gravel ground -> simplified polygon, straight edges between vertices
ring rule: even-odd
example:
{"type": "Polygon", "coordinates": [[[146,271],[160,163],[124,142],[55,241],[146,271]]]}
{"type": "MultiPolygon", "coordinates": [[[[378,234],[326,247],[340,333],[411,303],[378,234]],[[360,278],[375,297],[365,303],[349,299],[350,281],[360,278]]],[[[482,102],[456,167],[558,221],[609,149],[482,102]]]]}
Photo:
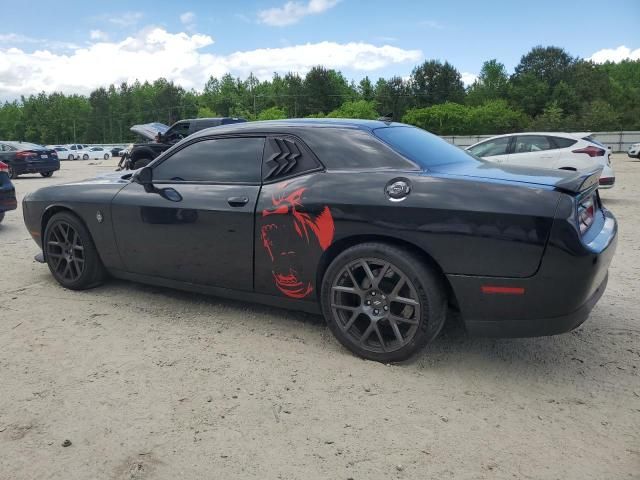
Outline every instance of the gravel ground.
{"type": "MultiPolygon", "coordinates": [[[[468,338],[459,327],[452,326],[412,363],[390,366],[357,359],[339,345],[316,316],[112,280],[92,291],[76,292],[60,289],[44,266],[32,261],[38,250],[24,227],[20,210],[8,214],[0,229],[0,479],[97,478],[140,479],[213,478],[306,479],[475,478],[598,479],[640,478],[640,304],[638,300],[640,259],[640,162],[614,155],[618,184],[601,195],[620,220],[620,237],[607,291],[585,324],[572,333],[549,338],[501,340],[468,338]]],[[[52,178],[24,177],[14,181],[20,197],[42,186],[79,179],[113,169],[114,161],[65,162],[52,178]]]]}

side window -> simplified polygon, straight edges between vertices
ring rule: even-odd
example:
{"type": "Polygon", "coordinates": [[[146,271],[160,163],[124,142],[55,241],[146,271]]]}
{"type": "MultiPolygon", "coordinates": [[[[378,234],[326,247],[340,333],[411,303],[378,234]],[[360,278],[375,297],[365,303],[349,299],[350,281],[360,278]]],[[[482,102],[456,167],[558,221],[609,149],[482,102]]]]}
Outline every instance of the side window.
{"type": "Polygon", "coordinates": [[[508,147],[511,137],[502,137],[497,139],[489,140],[476,146],[468,150],[473,154],[479,157],[489,157],[499,155],[503,155],[507,154],[508,147]]]}
{"type": "Polygon", "coordinates": [[[517,136],[515,147],[513,153],[526,153],[543,151],[552,149],[554,148],[547,136],[537,135],[528,135],[524,136],[517,136]]]}
{"type": "Polygon", "coordinates": [[[577,140],[560,137],[548,137],[555,146],[555,148],[567,148],[577,143],[577,140]]]}
{"type": "Polygon", "coordinates": [[[259,183],[261,176],[261,162],[264,145],[264,138],[251,137],[249,138],[231,138],[203,140],[189,145],[179,150],[154,168],[154,180],[167,182],[172,181],[229,183],[259,183]]]}
{"type": "Polygon", "coordinates": [[[165,141],[177,141],[188,136],[189,134],[189,122],[180,122],[175,125],[166,132],[165,137],[165,141]]]}

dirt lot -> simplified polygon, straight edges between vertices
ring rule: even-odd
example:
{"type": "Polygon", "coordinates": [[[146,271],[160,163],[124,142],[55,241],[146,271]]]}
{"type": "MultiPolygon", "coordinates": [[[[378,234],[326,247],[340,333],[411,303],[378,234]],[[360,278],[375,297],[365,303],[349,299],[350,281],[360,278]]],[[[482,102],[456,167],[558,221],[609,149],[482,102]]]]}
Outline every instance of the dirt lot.
{"type": "MultiPolygon", "coordinates": [[[[117,281],[87,292],[65,291],[56,284],[45,267],[32,261],[37,249],[23,225],[21,210],[9,213],[0,230],[0,479],[94,478],[159,479],[196,478],[323,479],[456,478],[615,479],[640,477],[640,212],[640,162],[616,154],[617,186],[601,195],[620,220],[619,248],[613,263],[608,290],[585,325],[572,333],[550,338],[505,340],[467,338],[461,328],[451,327],[411,364],[388,366],[358,359],[337,344],[319,317],[117,281]]],[[[20,197],[44,185],[80,179],[113,169],[114,161],[65,162],[53,178],[25,177],[14,181],[20,197]]]]}

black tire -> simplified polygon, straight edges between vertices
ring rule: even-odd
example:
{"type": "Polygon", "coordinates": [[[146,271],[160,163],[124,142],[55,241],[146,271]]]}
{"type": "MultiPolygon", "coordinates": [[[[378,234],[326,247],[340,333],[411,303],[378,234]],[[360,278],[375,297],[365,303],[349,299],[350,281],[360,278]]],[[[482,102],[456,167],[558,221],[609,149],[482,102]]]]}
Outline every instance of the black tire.
{"type": "Polygon", "coordinates": [[[132,161],[131,164],[132,168],[130,169],[136,170],[146,166],[150,163],[151,163],[152,159],[150,158],[143,157],[132,161]]]}
{"type": "Polygon", "coordinates": [[[103,157],[105,159],[103,160],[108,160],[109,158],[109,154],[107,153],[105,153],[103,157]]]}
{"type": "Polygon", "coordinates": [[[8,168],[8,174],[10,178],[10,179],[14,179],[18,178],[18,175],[11,165],[9,163],[8,168]]]}
{"type": "Polygon", "coordinates": [[[3,211],[1,212],[0,213],[0,223],[4,220],[5,216],[5,212],[3,211]]]}
{"type": "Polygon", "coordinates": [[[54,172],[53,171],[49,171],[47,172],[40,172],[41,176],[47,178],[52,176],[54,172]]]}
{"type": "Polygon", "coordinates": [[[105,276],[105,270],[89,232],[81,220],[75,215],[69,212],[61,212],[53,215],[47,224],[44,232],[43,247],[46,261],[53,276],[63,287],[75,290],[82,290],[94,287],[102,283],[105,276]]]}
{"type": "Polygon", "coordinates": [[[82,158],[83,160],[87,160],[89,159],[89,155],[88,154],[84,154],[82,158]]]}
{"type": "Polygon", "coordinates": [[[67,160],[71,161],[75,159],[73,158],[75,158],[73,154],[69,154],[71,155],[68,155],[67,160]]]}
{"type": "Polygon", "coordinates": [[[341,344],[360,357],[386,363],[406,360],[420,350],[437,336],[445,322],[447,310],[447,299],[442,278],[421,258],[400,248],[382,243],[366,243],[351,247],[337,256],[329,266],[322,280],[321,295],[322,310],[329,327],[341,344]],[[367,263],[369,271],[363,267],[363,262],[367,263]]]}

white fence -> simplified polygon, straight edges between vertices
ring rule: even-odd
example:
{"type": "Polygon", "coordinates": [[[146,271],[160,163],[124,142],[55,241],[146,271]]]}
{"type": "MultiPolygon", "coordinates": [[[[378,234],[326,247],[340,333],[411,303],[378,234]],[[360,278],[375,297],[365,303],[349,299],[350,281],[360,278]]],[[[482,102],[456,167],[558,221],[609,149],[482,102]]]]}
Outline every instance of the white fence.
{"type": "MultiPolygon", "coordinates": [[[[617,132],[591,132],[592,137],[607,146],[611,146],[613,152],[626,152],[633,143],[640,143],[640,131],[619,131],[617,132]]],[[[466,147],[493,136],[494,135],[469,135],[465,136],[442,136],[442,138],[448,142],[461,147],[466,147]]]]}

